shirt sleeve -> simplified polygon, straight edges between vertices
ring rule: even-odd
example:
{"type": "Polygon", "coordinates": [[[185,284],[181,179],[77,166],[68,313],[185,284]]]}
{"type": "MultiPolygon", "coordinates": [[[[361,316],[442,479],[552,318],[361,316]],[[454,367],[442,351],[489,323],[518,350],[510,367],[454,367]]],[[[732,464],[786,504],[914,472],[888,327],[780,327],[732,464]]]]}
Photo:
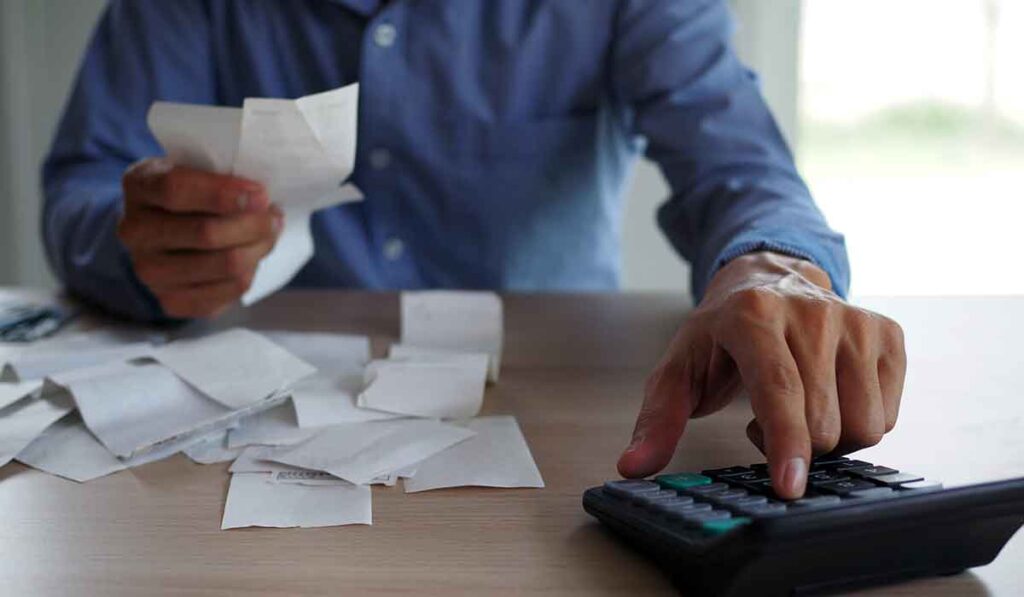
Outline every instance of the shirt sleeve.
{"type": "Polygon", "coordinates": [[[731,45],[733,22],[726,0],[623,0],[618,17],[616,39],[612,57],[615,94],[629,112],[634,132],[647,140],[647,155],[659,164],[673,192],[657,212],[658,223],[676,250],[692,264],[692,289],[698,301],[717,270],[731,259],[750,251],[769,250],[809,260],[828,272],[835,292],[845,297],[849,282],[849,268],[843,236],[830,229],[796,170],[793,158],[762,96],[755,76],[740,63],[731,45]]]}
{"type": "Polygon", "coordinates": [[[213,103],[216,89],[209,47],[207,11],[200,0],[114,0],[102,15],[89,44],[42,172],[43,193],[42,230],[49,263],[68,290],[82,299],[120,315],[147,322],[165,318],[156,300],[135,276],[127,253],[115,235],[122,208],[121,178],[126,168],[139,159],[163,154],[145,123],[147,111],[154,100],[213,103]]]}

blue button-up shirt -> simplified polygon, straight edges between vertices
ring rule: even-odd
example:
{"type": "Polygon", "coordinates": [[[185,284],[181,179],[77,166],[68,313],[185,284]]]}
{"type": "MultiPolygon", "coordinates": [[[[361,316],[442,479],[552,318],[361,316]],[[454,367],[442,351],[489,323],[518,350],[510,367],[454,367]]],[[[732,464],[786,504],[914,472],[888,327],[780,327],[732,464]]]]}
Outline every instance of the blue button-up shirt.
{"type": "Polygon", "coordinates": [[[694,292],[699,296],[718,267],[739,254],[764,248],[810,259],[827,271],[840,294],[847,288],[848,269],[842,237],[829,229],[796,171],[791,156],[761,96],[754,76],[739,63],[730,46],[732,22],[724,0],[113,0],[97,26],[42,174],[46,199],[42,226],[51,263],[70,290],[116,312],[146,320],[163,316],[151,294],[139,283],[114,232],[121,208],[120,176],[133,161],[162,153],[145,122],[146,111],[155,100],[240,106],[246,96],[292,98],[361,82],[356,182],[367,200],[324,210],[314,216],[315,255],[291,285],[382,289],[444,287],[520,290],[613,290],[619,285],[623,195],[638,156],[644,153],[659,163],[673,191],[657,214],[658,223],[678,252],[692,263],[694,292]]]}

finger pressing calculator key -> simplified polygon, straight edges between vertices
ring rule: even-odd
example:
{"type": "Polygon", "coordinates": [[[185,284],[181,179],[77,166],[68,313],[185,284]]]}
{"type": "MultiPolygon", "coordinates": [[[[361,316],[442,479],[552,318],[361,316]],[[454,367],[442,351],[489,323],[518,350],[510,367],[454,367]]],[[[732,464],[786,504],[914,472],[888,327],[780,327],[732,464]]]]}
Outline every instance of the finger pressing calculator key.
{"type": "Polygon", "coordinates": [[[811,462],[806,495],[796,500],[782,501],[773,493],[767,467],[763,463],[660,475],[651,480],[613,480],[583,493],[584,510],[660,562],[687,595],[788,595],[801,590],[832,591],[925,576],[948,574],[990,562],[1013,533],[1024,523],[1024,478],[951,489],[915,473],[843,457],[832,456],[811,462]]]}

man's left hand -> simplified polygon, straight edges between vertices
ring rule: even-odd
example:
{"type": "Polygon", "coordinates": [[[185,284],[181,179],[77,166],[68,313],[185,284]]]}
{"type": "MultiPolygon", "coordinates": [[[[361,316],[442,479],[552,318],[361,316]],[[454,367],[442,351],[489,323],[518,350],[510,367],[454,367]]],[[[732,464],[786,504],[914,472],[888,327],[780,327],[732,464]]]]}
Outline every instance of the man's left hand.
{"type": "Polygon", "coordinates": [[[704,298],[677,333],[666,355],[647,381],[645,398],[630,444],[619,460],[619,472],[626,477],[644,477],[659,471],[669,463],[688,420],[718,411],[744,388],[750,396],[754,418],[747,427],[748,437],[766,454],[774,490],[782,498],[798,498],[804,493],[811,454],[851,452],[877,443],[896,423],[906,368],[903,334],[899,325],[885,317],[848,304],[831,291],[827,274],[807,261],[771,253],[754,253],[732,260],[714,276],[704,298]]]}

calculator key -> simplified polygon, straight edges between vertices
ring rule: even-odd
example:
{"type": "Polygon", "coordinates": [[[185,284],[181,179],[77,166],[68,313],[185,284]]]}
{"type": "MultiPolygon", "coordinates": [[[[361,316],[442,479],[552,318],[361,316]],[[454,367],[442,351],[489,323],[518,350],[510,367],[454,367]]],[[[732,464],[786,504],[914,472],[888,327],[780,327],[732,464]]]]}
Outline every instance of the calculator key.
{"type": "Polygon", "coordinates": [[[860,460],[849,460],[837,464],[829,465],[831,469],[837,472],[845,471],[848,469],[873,466],[871,463],[860,460]]]}
{"type": "Polygon", "coordinates": [[[737,510],[746,515],[757,518],[776,516],[784,514],[788,510],[787,505],[779,502],[770,502],[772,503],[761,504],[738,508],[737,510]]]}
{"type": "Polygon", "coordinates": [[[636,502],[644,506],[650,506],[657,502],[664,501],[673,500],[679,497],[675,491],[667,490],[659,490],[652,492],[647,492],[634,495],[633,498],[636,502]]]}
{"type": "Polygon", "coordinates": [[[822,466],[837,465],[849,462],[851,459],[841,456],[821,456],[812,459],[811,466],[812,470],[816,466],[822,466]]]}
{"type": "Polygon", "coordinates": [[[706,522],[715,521],[726,520],[732,517],[731,513],[725,510],[713,510],[709,511],[697,511],[680,514],[683,522],[691,526],[700,526],[706,522]]]}
{"type": "Polygon", "coordinates": [[[935,491],[943,489],[942,483],[938,481],[928,480],[922,480],[913,482],[901,484],[899,489],[918,491],[935,491]]]}
{"type": "Polygon", "coordinates": [[[679,518],[685,515],[700,512],[710,512],[713,508],[711,504],[694,502],[689,504],[676,506],[660,506],[657,510],[673,518],[679,518]]]}
{"type": "Polygon", "coordinates": [[[817,482],[824,482],[846,480],[850,478],[847,475],[837,472],[825,470],[821,470],[817,471],[813,471],[808,474],[808,481],[812,483],[817,482]]]}
{"type": "MultiPolygon", "coordinates": [[[[650,507],[656,511],[665,512],[675,509],[680,509],[685,507],[694,505],[695,503],[692,497],[686,496],[681,496],[677,495],[675,498],[666,500],[658,500],[650,502],[650,507]]],[[[710,504],[701,504],[709,507],[706,509],[710,509],[710,504]]]]}
{"type": "Polygon", "coordinates": [[[654,479],[661,487],[668,489],[681,490],[698,486],[709,485],[713,483],[712,479],[706,476],[694,473],[680,473],[676,474],[672,474],[660,475],[654,479]]]}
{"type": "Polygon", "coordinates": [[[817,495],[819,496],[806,497],[790,502],[790,505],[797,508],[817,508],[837,505],[841,502],[841,498],[837,495],[817,495]]]}
{"type": "Polygon", "coordinates": [[[749,467],[739,466],[733,466],[725,468],[704,470],[702,474],[706,476],[713,477],[726,476],[752,472],[749,467]]]}
{"type": "Polygon", "coordinates": [[[745,489],[728,489],[720,492],[713,493],[707,496],[707,499],[716,503],[723,504],[737,500],[750,495],[745,489]]]}
{"type": "Polygon", "coordinates": [[[893,497],[897,494],[890,488],[886,487],[877,487],[852,491],[846,497],[862,499],[875,499],[882,498],[893,497]]]}
{"type": "Polygon", "coordinates": [[[684,490],[688,493],[695,496],[705,496],[729,490],[731,489],[729,485],[719,482],[711,484],[691,487],[684,490]]]}
{"type": "Polygon", "coordinates": [[[734,518],[705,521],[701,526],[702,530],[709,535],[718,535],[726,533],[736,528],[749,524],[751,520],[745,517],[732,517],[734,518]]]}
{"type": "Polygon", "coordinates": [[[741,484],[743,487],[752,493],[762,494],[770,497],[774,497],[774,492],[772,488],[772,484],[770,478],[741,484]]]}
{"type": "Polygon", "coordinates": [[[857,479],[847,479],[845,480],[833,481],[821,483],[812,483],[813,487],[820,492],[844,496],[853,491],[876,488],[878,486],[868,481],[857,479]]]}
{"type": "Polygon", "coordinates": [[[722,480],[731,483],[745,483],[769,480],[770,478],[766,470],[750,470],[747,472],[721,476],[722,480]]]}
{"type": "Polygon", "coordinates": [[[604,489],[611,494],[626,498],[632,498],[638,495],[646,493],[652,493],[661,490],[661,486],[655,483],[643,480],[620,480],[616,481],[609,481],[604,484],[604,489]]]}
{"type": "Polygon", "coordinates": [[[756,506],[768,503],[768,498],[762,495],[747,495],[730,502],[728,505],[737,508],[756,506]]]}
{"type": "Polygon", "coordinates": [[[877,477],[867,477],[871,480],[881,484],[887,487],[896,487],[906,483],[909,483],[923,480],[922,476],[911,473],[896,473],[877,477]]]}
{"type": "Polygon", "coordinates": [[[880,477],[900,473],[897,469],[881,466],[872,465],[870,466],[850,468],[844,472],[864,478],[869,478],[880,477]]]}

